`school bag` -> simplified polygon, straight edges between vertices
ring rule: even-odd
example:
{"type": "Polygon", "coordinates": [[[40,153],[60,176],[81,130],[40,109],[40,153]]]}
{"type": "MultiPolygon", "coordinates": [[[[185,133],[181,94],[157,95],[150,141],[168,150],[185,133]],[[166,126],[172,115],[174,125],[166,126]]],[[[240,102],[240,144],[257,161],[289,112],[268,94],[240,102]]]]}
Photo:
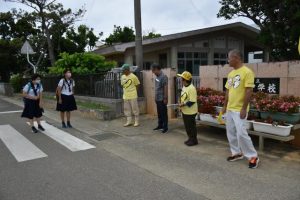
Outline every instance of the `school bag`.
{"type": "MultiPolygon", "coordinates": [[[[36,90],[32,82],[29,82],[24,86],[28,85],[28,88],[26,93],[29,94],[29,93],[31,89],[32,88],[35,95],[36,96],[38,96],[37,91],[40,89],[41,85],[39,84],[37,84],[37,88],[36,90]]],[[[23,96],[23,101],[25,105],[27,99],[24,97],[23,96]]]]}

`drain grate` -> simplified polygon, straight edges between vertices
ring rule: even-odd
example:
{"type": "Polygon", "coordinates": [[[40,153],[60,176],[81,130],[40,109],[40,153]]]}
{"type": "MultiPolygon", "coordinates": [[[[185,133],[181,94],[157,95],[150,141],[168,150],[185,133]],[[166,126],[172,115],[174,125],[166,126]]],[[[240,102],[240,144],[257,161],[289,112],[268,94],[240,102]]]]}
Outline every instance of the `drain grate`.
{"type": "Polygon", "coordinates": [[[102,133],[100,134],[95,135],[89,137],[92,137],[90,138],[97,140],[97,141],[101,141],[109,139],[111,139],[115,138],[120,137],[119,135],[112,133],[102,133]]]}

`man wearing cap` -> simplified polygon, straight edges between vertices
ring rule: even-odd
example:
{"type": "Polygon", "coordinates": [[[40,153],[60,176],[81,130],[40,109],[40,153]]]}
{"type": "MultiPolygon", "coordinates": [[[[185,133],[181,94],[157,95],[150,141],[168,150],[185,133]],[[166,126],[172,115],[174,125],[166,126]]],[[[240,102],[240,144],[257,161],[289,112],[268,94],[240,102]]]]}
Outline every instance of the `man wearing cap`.
{"type": "Polygon", "coordinates": [[[137,89],[140,84],[140,82],[136,76],[130,71],[130,67],[128,64],[124,64],[122,67],[123,76],[122,74],[121,79],[121,84],[123,88],[124,109],[124,113],[127,119],[127,121],[124,125],[124,127],[127,127],[133,125],[132,120],[132,119],[133,114],[135,119],[134,126],[135,127],[139,126],[139,115],[138,98],[137,89]]]}
{"type": "Polygon", "coordinates": [[[168,116],[167,112],[168,96],[168,78],[161,70],[161,66],[155,63],[151,66],[153,74],[155,74],[156,78],[155,79],[155,101],[157,106],[158,120],[158,126],[152,130],[158,131],[159,130],[163,132],[161,133],[167,133],[168,131],[168,116]]]}
{"type": "Polygon", "coordinates": [[[182,74],[178,74],[176,75],[182,78],[182,80],[183,86],[180,99],[180,103],[179,105],[181,109],[184,123],[186,131],[188,136],[188,140],[183,143],[188,146],[194,146],[198,144],[197,134],[196,123],[195,118],[198,112],[197,97],[197,93],[196,89],[192,83],[192,76],[190,72],[186,71],[185,70],[182,74]]]}

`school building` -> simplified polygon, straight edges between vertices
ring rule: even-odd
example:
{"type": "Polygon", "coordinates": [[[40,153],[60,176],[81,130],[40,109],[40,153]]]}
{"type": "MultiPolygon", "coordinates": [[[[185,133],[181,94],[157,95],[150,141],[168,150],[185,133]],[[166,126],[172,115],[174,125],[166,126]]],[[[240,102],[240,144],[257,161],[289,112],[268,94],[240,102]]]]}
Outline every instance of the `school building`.
{"type": "MultiPolygon", "coordinates": [[[[164,68],[171,68],[176,69],[177,72],[189,71],[194,75],[199,75],[199,66],[216,65],[223,65],[227,63],[227,54],[230,49],[238,49],[245,54],[244,59],[245,63],[256,61],[253,58],[254,52],[261,52],[259,55],[260,61],[269,61],[269,53],[265,51],[264,46],[257,41],[259,30],[253,27],[240,22],[229,24],[206,28],[191,31],[168,35],[152,39],[147,39],[143,41],[144,61],[143,69],[148,70],[153,62],[159,63],[164,68]]],[[[119,66],[125,63],[135,65],[135,42],[131,42],[127,43],[123,43],[110,46],[102,46],[93,52],[103,55],[108,59],[117,61],[119,66]]]]}

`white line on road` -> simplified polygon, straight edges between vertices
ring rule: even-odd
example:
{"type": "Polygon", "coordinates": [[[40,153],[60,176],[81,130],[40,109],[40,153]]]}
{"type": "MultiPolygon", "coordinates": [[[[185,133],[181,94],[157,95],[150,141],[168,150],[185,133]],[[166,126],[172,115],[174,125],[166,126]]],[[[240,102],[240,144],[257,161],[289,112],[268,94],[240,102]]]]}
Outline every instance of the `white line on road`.
{"type": "Polygon", "coordinates": [[[16,159],[19,163],[20,162],[41,158],[46,157],[48,156],[38,148],[27,139],[21,134],[19,132],[9,125],[0,125],[0,138],[6,146],[16,159]]]}
{"type": "Polygon", "coordinates": [[[46,130],[41,133],[43,133],[49,137],[56,141],[67,148],[73,152],[78,151],[86,150],[89,149],[96,148],[96,147],[84,141],[61,130],[49,124],[44,121],[41,122],[42,125],[45,129],[46,130]]]}
{"type": "Polygon", "coordinates": [[[0,112],[0,114],[7,114],[16,113],[20,113],[24,111],[22,110],[18,110],[16,111],[6,111],[0,112]]]}

